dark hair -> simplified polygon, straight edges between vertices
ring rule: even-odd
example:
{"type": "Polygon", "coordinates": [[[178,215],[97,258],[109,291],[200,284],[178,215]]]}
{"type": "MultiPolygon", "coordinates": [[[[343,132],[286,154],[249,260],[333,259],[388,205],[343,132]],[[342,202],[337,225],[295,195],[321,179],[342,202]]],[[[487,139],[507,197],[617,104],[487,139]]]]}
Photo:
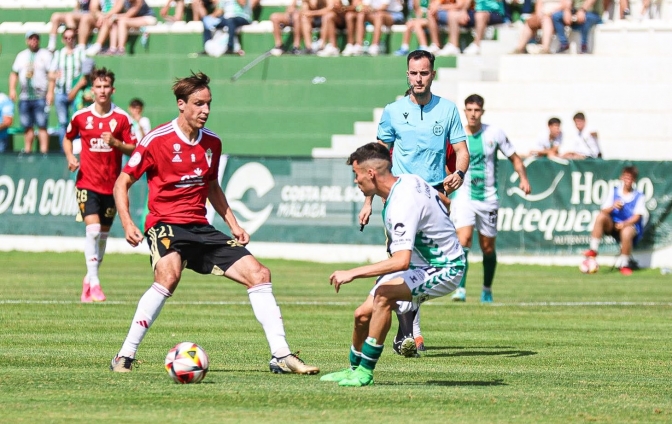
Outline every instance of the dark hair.
{"type": "Polygon", "coordinates": [[[585,116],[582,112],[578,112],[573,116],[573,120],[584,120],[585,122],[585,116]]]}
{"type": "Polygon", "coordinates": [[[190,95],[203,89],[209,89],[210,78],[202,72],[194,73],[192,70],[191,76],[179,79],[176,79],[172,87],[176,100],[182,100],[186,102],[190,95]]]}
{"type": "Polygon", "coordinates": [[[114,86],[115,78],[115,74],[109,69],[104,67],[100,68],[94,68],[90,75],[90,81],[92,82],[98,79],[110,79],[111,86],[114,86]]]}
{"type": "Polygon", "coordinates": [[[484,98],[481,96],[477,94],[472,94],[465,99],[465,105],[473,103],[477,104],[480,108],[483,108],[484,104],[484,98]]]}
{"type": "Polygon", "coordinates": [[[129,107],[135,107],[144,108],[144,103],[141,99],[137,98],[133,98],[129,103],[129,107]]]}
{"type": "Polygon", "coordinates": [[[561,124],[561,120],[560,119],[556,117],[551,117],[548,122],[548,126],[554,125],[555,124],[559,125],[561,124]]]}
{"type": "Polygon", "coordinates": [[[390,152],[386,146],[380,143],[372,142],[358,148],[358,149],[349,156],[346,163],[349,165],[353,165],[355,161],[361,164],[370,160],[381,160],[387,162],[387,169],[391,170],[391,163],[390,152]]]}
{"type": "Polygon", "coordinates": [[[424,50],[415,50],[411,52],[407,56],[407,68],[411,60],[418,60],[423,58],[427,58],[430,63],[430,67],[433,71],[434,67],[435,56],[431,52],[424,50]]]}
{"type": "Polygon", "coordinates": [[[622,170],[622,174],[625,173],[632,175],[634,180],[637,180],[638,176],[638,170],[636,166],[632,165],[630,166],[625,166],[622,170]]]}

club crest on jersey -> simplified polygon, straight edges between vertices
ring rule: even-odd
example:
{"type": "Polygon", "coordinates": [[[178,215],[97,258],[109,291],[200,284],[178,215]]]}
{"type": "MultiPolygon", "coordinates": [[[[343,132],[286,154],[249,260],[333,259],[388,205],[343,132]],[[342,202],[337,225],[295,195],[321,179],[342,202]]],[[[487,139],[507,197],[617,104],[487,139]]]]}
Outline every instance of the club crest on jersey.
{"type": "Polygon", "coordinates": [[[180,153],[181,148],[180,144],[176,143],[174,144],[173,145],[174,153],[180,153]]]}
{"type": "Polygon", "coordinates": [[[113,117],[113,119],[109,121],[109,125],[111,132],[114,132],[117,126],[117,122],[113,117]]]}
{"type": "Polygon", "coordinates": [[[208,166],[211,166],[211,162],[213,154],[212,155],[212,151],[209,147],[206,152],[206,160],[208,164],[208,166]]]}
{"type": "Polygon", "coordinates": [[[87,122],[86,123],[85,129],[93,129],[93,118],[92,116],[88,116],[86,119],[87,122]]]}
{"type": "Polygon", "coordinates": [[[433,132],[435,136],[440,136],[442,133],[443,135],[444,129],[442,125],[437,121],[434,126],[433,128],[433,132]]]}

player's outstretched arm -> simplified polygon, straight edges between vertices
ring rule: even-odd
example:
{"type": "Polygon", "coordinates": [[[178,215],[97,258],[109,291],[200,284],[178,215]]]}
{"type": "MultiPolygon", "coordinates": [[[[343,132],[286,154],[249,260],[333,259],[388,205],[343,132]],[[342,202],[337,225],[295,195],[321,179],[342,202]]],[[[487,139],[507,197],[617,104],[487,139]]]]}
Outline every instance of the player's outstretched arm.
{"type": "Polygon", "coordinates": [[[333,285],[338,294],[341,285],[346,284],[358,278],[374,277],[389,274],[395,272],[407,270],[410,266],[411,254],[411,250],[402,250],[393,253],[391,257],[383,261],[373,264],[363,266],[344,271],[335,271],[330,277],[330,284],[333,285]]]}
{"type": "Polygon", "coordinates": [[[214,180],[210,182],[209,187],[208,198],[215,210],[223,219],[230,229],[232,236],[240,243],[244,245],[248,244],[250,239],[249,235],[238,223],[219,184],[214,180]]]}
{"type": "Polygon", "coordinates": [[[130,215],[129,208],[129,198],[128,193],[130,188],[135,181],[131,175],[122,172],[117,179],[114,186],[113,193],[118,214],[125,233],[125,237],[128,243],[134,247],[138,245],[143,239],[142,233],[134,223],[130,215]]]}

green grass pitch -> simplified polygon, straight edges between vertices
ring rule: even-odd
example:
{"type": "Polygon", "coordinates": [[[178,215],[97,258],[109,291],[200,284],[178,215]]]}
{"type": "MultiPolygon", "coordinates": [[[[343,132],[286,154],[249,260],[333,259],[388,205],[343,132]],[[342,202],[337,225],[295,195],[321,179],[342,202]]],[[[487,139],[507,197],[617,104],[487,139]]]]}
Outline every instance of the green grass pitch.
{"type": "MultiPolygon", "coordinates": [[[[110,373],[108,363],[123,341],[139,298],[153,281],[147,255],[107,255],[100,274],[108,301],[99,305],[78,303],[84,267],[83,254],[0,252],[0,421],[10,423],[260,423],[265,422],[374,423],[406,422],[423,423],[573,423],[672,422],[672,277],[653,270],[639,271],[627,278],[604,267],[595,275],[581,275],[576,267],[554,267],[499,265],[494,286],[495,305],[479,305],[482,264],[473,264],[469,273],[467,303],[457,304],[445,298],[432,301],[422,307],[422,325],[428,351],[422,358],[406,359],[394,355],[388,342],[378,366],[373,387],[345,388],[319,380],[319,376],[275,375],[268,372],[269,349],[242,287],[224,278],[185,272],[182,282],[143,342],[138,355],[140,366],[128,374],[110,373]],[[202,385],[176,385],[168,377],[162,365],[167,351],[180,341],[195,341],[208,351],[212,366],[202,385]]],[[[290,347],[325,373],[343,368],[347,363],[354,309],[367,295],[372,281],[356,280],[336,294],[327,281],[331,271],[349,266],[270,260],[261,261],[273,272],[274,292],[281,307],[290,347]]]]}

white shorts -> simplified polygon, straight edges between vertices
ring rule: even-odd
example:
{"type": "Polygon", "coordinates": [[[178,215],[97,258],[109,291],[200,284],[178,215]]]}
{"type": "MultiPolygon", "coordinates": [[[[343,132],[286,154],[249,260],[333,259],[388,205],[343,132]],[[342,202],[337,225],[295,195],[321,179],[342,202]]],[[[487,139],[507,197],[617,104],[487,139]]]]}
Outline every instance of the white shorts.
{"type": "Polygon", "coordinates": [[[370,292],[370,296],[375,296],[375,290],[386,282],[396,278],[402,278],[412,293],[412,301],[398,301],[398,312],[403,313],[417,309],[424,302],[431,299],[441,297],[450,294],[457,288],[463,277],[465,268],[466,261],[464,255],[449,262],[449,267],[440,268],[430,267],[416,268],[385,275],[378,278],[375,285],[370,292]]]}
{"type": "Polygon", "coordinates": [[[498,203],[475,201],[465,201],[453,200],[451,204],[451,218],[456,229],[472,226],[476,228],[477,232],[484,236],[492,238],[497,236],[498,203]]]}

